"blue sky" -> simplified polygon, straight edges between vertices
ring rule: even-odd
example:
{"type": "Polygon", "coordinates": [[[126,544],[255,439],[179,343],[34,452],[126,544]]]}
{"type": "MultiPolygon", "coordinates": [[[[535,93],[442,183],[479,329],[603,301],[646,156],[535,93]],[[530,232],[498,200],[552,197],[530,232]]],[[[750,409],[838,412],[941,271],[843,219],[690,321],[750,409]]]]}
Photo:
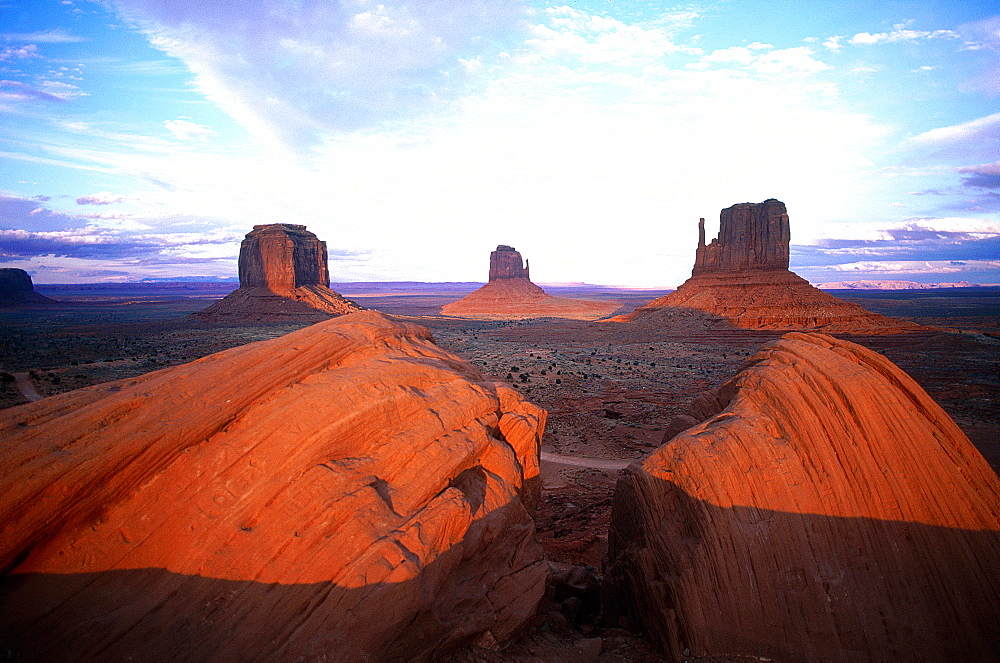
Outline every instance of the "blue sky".
{"type": "Polygon", "coordinates": [[[228,0],[0,0],[0,266],[26,268],[37,283],[235,276],[239,242],[255,223],[303,223],[329,244],[333,280],[485,281],[489,252],[499,243],[514,245],[530,260],[535,281],[674,287],[691,273],[698,217],[706,217],[711,235],[722,207],[775,197],[786,203],[792,221],[793,269],[813,282],[867,279],[997,283],[1000,271],[1000,2],[733,0],[682,3],[603,0],[557,3],[492,0],[384,1],[228,0]]]}

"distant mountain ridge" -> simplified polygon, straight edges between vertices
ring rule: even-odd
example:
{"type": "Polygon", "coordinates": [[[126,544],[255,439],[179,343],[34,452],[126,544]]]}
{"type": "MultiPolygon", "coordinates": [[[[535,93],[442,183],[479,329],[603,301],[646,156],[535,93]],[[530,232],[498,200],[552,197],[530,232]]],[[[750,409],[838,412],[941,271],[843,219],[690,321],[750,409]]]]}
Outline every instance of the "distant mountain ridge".
{"type": "Polygon", "coordinates": [[[826,290],[922,290],[944,288],[984,287],[991,284],[976,284],[965,281],[946,283],[920,283],[909,281],[886,280],[886,281],[861,280],[859,281],[851,281],[831,282],[819,284],[815,287],[826,290]]]}

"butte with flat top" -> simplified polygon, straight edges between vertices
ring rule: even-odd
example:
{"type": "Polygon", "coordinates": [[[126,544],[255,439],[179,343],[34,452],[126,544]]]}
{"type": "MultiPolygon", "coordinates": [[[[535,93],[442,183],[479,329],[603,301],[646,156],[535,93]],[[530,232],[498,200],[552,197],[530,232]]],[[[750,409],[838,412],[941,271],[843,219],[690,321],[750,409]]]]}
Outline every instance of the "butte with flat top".
{"type": "Polygon", "coordinates": [[[706,245],[704,219],[699,220],[699,239],[692,276],[674,291],[614,320],[628,322],[638,322],[692,329],[733,328],[787,330],[819,330],[835,333],[893,333],[923,329],[919,325],[873,313],[856,304],[842,300],[813,286],[789,270],[789,219],[784,203],[775,199],[769,199],[757,204],[743,203],[721,210],[719,236],[706,245]]]}
{"type": "Polygon", "coordinates": [[[484,286],[457,301],[445,305],[440,309],[443,315],[463,318],[485,320],[512,320],[550,317],[583,320],[593,320],[611,315],[620,305],[615,302],[561,298],[550,295],[531,281],[527,261],[523,265],[521,254],[511,246],[500,245],[491,253],[489,280],[484,286]]]}
{"type": "Polygon", "coordinates": [[[329,275],[326,243],[320,240],[303,225],[279,224],[255,225],[253,231],[247,234],[241,245],[239,264],[240,288],[198,314],[211,317],[242,318],[250,320],[281,319],[320,320],[361,310],[360,306],[344,298],[329,288],[329,275]]]}

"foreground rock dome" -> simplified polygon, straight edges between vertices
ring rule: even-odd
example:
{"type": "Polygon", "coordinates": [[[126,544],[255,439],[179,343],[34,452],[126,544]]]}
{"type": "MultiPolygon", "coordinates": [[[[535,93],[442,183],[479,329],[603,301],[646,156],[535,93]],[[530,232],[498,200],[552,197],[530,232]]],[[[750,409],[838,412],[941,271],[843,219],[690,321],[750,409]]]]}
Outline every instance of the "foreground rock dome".
{"type": "Polygon", "coordinates": [[[497,249],[490,254],[489,283],[457,301],[443,306],[440,312],[444,315],[471,319],[492,320],[509,320],[550,317],[590,320],[608,316],[620,307],[618,303],[593,300],[582,300],[554,297],[531,281],[527,263],[522,264],[522,255],[509,245],[498,245],[497,249]]]}
{"type": "Polygon", "coordinates": [[[761,350],[737,376],[710,398],[699,398],[701,409],[713,401],[717,413],[679,435],[624,471],[615,490],[605,582],[607,613],[637,619],[676,661],[683,656],[786,661],[975,661],[996,660],[1000,620],[1000,479],[953,421],[911,378],[879,354],[827,335],[791,333],[761,350]]]}
{"type": "Polygon", "coordinates": [[[425,328],[394,322],[368,311],[329,320],[272,340],[253,343],[139,377],[86,388],[0,411],[0,564],[0,644],[25,660],[174,660],[178,661],[425,660],[468,643],[496,645],[513,637],[535,613],[548,573],[529,513],[539,499],[538,451],[546,415],[507,386],[489,381],[466,362],[438,348],[425,328]]]}
{"type": "Polygon", "coordinates": [[[813,286],[789,270],[789,252],[790,238],[789,219],[784,203],[772,198],[759,204],[743,203],[721,210],[719,236],[706,245],[704,219],[699,220],[699,239],[692,276],[672,293],[654,300],[615,321],[644,322],[679,328],[742,328],[788,330],[814,330],[839,333],[883,333],[922,329],[919,325],[873,313],[856,304],[842,300],[813,286]]]}
{"type": "Polygon", "coordinates": [[[303,225],[287,224],[256,225],[242,242],[239,259],[240,288],[198,314],[205,316],[258,320],[275,318],[284,319],[320,320],[361,310],[360,306],[344,298],[329,288],[328,257],[326,243],[320,240],[303,225]]]}

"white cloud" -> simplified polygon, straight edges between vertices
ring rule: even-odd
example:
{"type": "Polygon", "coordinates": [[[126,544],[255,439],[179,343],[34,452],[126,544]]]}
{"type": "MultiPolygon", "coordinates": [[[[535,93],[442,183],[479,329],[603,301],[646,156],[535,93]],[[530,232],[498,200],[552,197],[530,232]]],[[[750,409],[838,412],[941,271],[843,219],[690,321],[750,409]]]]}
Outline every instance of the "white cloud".
{"type": "Polygon", "coordinates": [[[140,24],[155,46],[184,61],[195,76],[199,89],[262,140],[298,149],[315,145],[326,133],[372,127],[384,121],[409,117],[414,113],[438,107],[457,95],[469,73],[460,61],[492,55],[498,44],[519,30],[523,6],[516,0],[444,0],[432,3],[411,3],[395,0],[375,4],[365,0],[296,4],[256,0],[233,3],[226,0],[187,0],[165,3],[154,0],[116,0],[121,13],[140,24]]]}
{"type": "Polygon", "coordinates": [[[916,136],[911,137],[908,142],[915,145],[936,145],[943,146],[974,141],[987,140],[995,142],[1000,138],[1000,112],[956,125],[938,128],[924,132],[916,136]]]}
{"type": "Polygon", "coordinates": [[[21,47],[8,47],[0,50],[0,61],[16,59],[22,59],[37,58],[42,56],[38,52],[38,47],[34,44],[29,44],[21,47]]]}
{"type": "Polygon", "coordinates": [[[178,140],[185,141],[203,141],[218,135],[214,130],[209,127],[195,123],[185,119],[165,120],[164,125],[178,140]]]}
{"type": "Polygon", "coordinates": [[[995,272],[1000,269],[1000,260],[965,260],[961,261],[862,261],[832,265],[823,267],[824,271],[847,273],[853,272],[860,273],[898,274],[958,274],[972,272],[983,272],[988,271],[995,272]]]}
{"type": "Polygon", "coordinates": [[[50,30],[50,31],[27,33],[0,33],[0,39],[17,42],[56,43],[69,43],[86,41],[87,38],[70,34],[62,30],[50,30]]]}
{"type": "Polygon", "coordinates": [[[854,45],[870,45],[878,43],[888,43],[911,42],[929,39],[961,39],[959,33],[951,30],[936,30],[932,31],[914,30],[908,28],[911,22],[896,24],[890,32],[874,33],[862,32],[854,35],[848,42],[854,45]]]}
{"type": "Polygon", "coordinates": [[[83,196],[76,198],[77,205],[105,205],[122,202],[126,199],[126,195],[116,194],[106,191],[102,191],[97,193],[83,196]]]}

